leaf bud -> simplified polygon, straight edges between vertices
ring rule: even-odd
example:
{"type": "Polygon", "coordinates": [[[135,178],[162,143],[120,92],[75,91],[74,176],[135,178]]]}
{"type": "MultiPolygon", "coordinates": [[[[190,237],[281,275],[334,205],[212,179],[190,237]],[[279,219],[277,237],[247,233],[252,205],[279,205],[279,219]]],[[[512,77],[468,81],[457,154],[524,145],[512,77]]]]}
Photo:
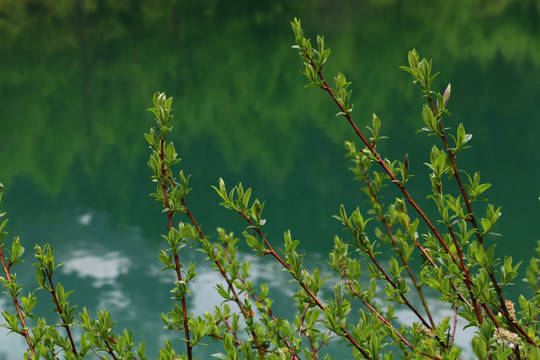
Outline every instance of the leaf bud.
{"type": "Polygon", "coordinates": [[[449,99],[451,95],[451,84],[448,84],[448,85],[443,95],[443,101],[444,105],[443,108],[445,108],[448,103],[449,99]]]}
{"type": "Polygon", "coordinates": [[[405,168],[408,172],[409,168],[409,161],[408,154],[405,155],[404,164],[405,168]]]}

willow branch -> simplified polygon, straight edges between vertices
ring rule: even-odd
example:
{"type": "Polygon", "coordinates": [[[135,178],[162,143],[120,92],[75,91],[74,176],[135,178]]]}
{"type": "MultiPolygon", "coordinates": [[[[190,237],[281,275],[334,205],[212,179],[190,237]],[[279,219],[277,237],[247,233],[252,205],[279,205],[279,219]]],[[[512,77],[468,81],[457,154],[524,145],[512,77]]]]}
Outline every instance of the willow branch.
{"type": "MultiPolygon", "coordinates": [[[[212,255],[211,259],[217,267],[220,273],[226,282],[228,287],[233,294],[233,298],[243,316],[246,320],[251,316],[245,309],[242,303],[234,286],[233,281],[229,277],[225,269],[219,260],[219,258],[215,252],[212,248],[212,255]]],[[[186,215],[190,218],[190,220],[195,227],[198,232],[201,239],[207,239],[196,220],[190,211],[184,196],[181,200],[185,210],[186,215]]],[[[265,359],[265,350],[261,344],[256,333],[253,329],[250,329],[251,334],[254,342],[257,348],[258,352],[262,359],[265,359]]]]}
{"type": "MultiPolygon", "coordinates": [[[[35,356],[35,349],[30,338],[29,332],[25,321],[25,317],[23,314],[19,303],[17,297],[12,296],[12,301],[14,305],[20,322],[22,326],[21,334],[25,339],[28,346],[32,354],[35,356]]],[[[12,281],[11,275],[7,265],[6,266],[1,239],[0,241],[0,261],[8,282],[12,281]]],[[[1,196],[1,187],[0,189],[0,198],[1,196]]]]}
{"type": "MultiPolygon", "coordinates": [[[[160,142],[160,150],[159,154],[161,162],[161,183],[164,200],[167,211],[168,223],[167,229],[170,230],[173,228],[173,219],[174,211],[170,207],[170,203],[168,198],[168,194],[166,181],[167,177],[167,170],[164,165],[164,145],[165,141],[162,135],[160,142]]],[[[192,346],[190,340],[190,335],[188,319],[187,306],[184,295],[181,300],[182,309],[183,313],[184,329],[186,343],[187,355],[189,360],[193,359],[192,358],[192,346]]],[[[182,274],[181,276],[179,257],[177,253],[174,253],[175,269],[176,274],[178,282],[182,282],[182,274]]],[[[173,181],[170,186],[175,186],[173,181]]]]}
{"type": "MultiPolygon", "coordinates": [[[[391,240],[392,244],[400,258],[403,265],[406,268],[410,278],[414,285],[423,305],[431,325],[430,328],[434,329],[435,325],[431,313],[420,285],[417,281],[407,260],[398,245],[392,230],[391,226],[388,222],[386,216],[381,212],[378,216],[391,240]]],[[[360,163],[360,167],[364,175],[366,184],[368,188],[373,203],[380,207],[381,207],[376,193],[374,190],[365,167],[360,163]]],[[[436,266],[434,261],[418,242],[419,248],[423,250],[423,254],[427,255],[428,260],[434,265],[436,266]]]]}
{"type": "MultiPolygon", "coordinates": [[[[251,226],[257,233],[261,240],[263,240],[265,244],[268,248],[267,254],[271,255],[282,264],[282,265],[295,279],[302,288],[308,295],[311,300],[322,310],[325,311],[326,307],[322,303],[306,284],[304,283],[302,279],[297,277],[292,270],[291,266],[280,257],[268,241],[262,232],[260,227],[256,226],[250,218],[240,210],[236,210],[251,226]]],[[[343,332],[342,336],[344,336],[364,357],[368,359],[372,359],[368,352],[360,346],[354,338],[344,326],[340,326],[343,332]]]]}
{"type": "Polygon", "coordinates": [[[73,339],[69,325],[64,318],[62,309],[57,297],[53,282],[52,283],[52,278],[48,272],[46,270],[46,274],[48,278],[51,289],[50,292],[52,296],[58,312],[63,322],[62,327],[64,327],[65,328],[69,338],[71,344],[72,350],[75,355],[77,354],[77,350],[73,339]]]}

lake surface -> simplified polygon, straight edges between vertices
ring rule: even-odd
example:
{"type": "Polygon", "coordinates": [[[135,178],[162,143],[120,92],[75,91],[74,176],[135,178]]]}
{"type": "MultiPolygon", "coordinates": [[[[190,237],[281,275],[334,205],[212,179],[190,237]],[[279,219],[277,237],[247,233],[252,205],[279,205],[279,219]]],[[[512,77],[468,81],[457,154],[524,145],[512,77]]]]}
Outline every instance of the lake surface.
{"type": "MultiPolygon", "coordinates": [[[[174,97],[174,142],[182,161],[179,168],[192,175],[188,204],[206,232],[215,238],[218,225],[239,235],[246,225],[218,205],[220,200],[212,188],[221,176],[230,187],[240,181],[253,189],[253,196],[265,201],[266,233],[279,248],[287,229],[300,241],[309,268],[323,267],[335,235],[347,236],[332,216],[343,202],[348,209],[367,206],[350,171],[343,146],[345,139],[360,142],[323,92],[305,87],[289,21],[295,16],[302,19],[307,36],[324,35],[332,54],[325,69],[329,79],[341,70],[353,84],[354,117],[360,128],[369,125],[374,112],[383,120],[382,134],[391,137],[378,148],[387,158],[401,160],[409,153],[412,174],[411,192],[431,213],[436,208],[427,198],[431,187],[424,164],[435,139],[415,131],[422,126],[420,95],[407,74],[397,68],[407,63],[407,51],[414,48],[433,61],[435,71],[441,71],[435,87],[442,91],[449,82],[452,86],[450,127],[462,123],[472,135],[471,148],[459,154],[458,163],[468,172],[481,171],[482,181],[494,184],[486,194],[492,203],[503,206],[503,216],[496,225],[497,256],[524,260],[519,278],[524,277],[527,261],[538,238],[540,155],[538,150],[540,75],[540,8],[532,2],[482,1],[351,2],[343,1],[246,1],[224,2],[160,1],[42,2],[22,0],[6,2],[5,16],[0,17],[0,123],[0,182],[6,187],[1,210],[7,211],[9,240],[17,234],[26,250],[25,263],[14,268],[27,293],[35,287],[32,250],[35,243],[53,245],[57,261],[64,263],[55,280],[75,291],[70,301],[93,312],[106,307],[117,322],[117,330],[133,327],[136,341],[147,341],[147,356],[155,357],[165,338],[172,339],[177,351],[184,351],[178,335],[163,330],[159,314],[172,308],[169,291],[175,278],[162,271],[156,254],[164,245],[160,236],[167,222],[157,203],[147,195],[155,190],[146,165],[149,151],[143,135],[152,124],[152,116],[144,110],[151,106],[152,94],[159,89],[174,97]]],[[[252,261],[254,282],[270,282],[275,313],[290,314],[291,303],[285,299],[296,291],[293,285],[283,285],[288,278],[271,259],[252,258],[247,246],[241,245],[240,257],[252,261]]],[[[201,264],[189,298],[190,310],[199,315],[220,302],[212,286],[220,280],[199,253],[185,252],[182,261],[201,264]]],[[[22,358],[23,339],[0,329],[0,359],[22,358]]],[[[45,295],[36,310],[53,321],[45,295]]],[[[210,346],[195,352],[199,359],[221,349],[210,346]]],[[[7,297],[1,295],[0,310],[13,308],[7,297]]],[[[332,350],[334,355],[349,360],[353,355],[338,352],[339,344],[332,350]]],[[[528,289],[518,280],[513,295],[528,289]]],[[[323,289],[323,295],[332,296],[331,283],[323,289]]],[[[397,194],[388,192],[387,203],[397,194]]],[[[408,321],[406,313],[399,320],[408,321]]]]}

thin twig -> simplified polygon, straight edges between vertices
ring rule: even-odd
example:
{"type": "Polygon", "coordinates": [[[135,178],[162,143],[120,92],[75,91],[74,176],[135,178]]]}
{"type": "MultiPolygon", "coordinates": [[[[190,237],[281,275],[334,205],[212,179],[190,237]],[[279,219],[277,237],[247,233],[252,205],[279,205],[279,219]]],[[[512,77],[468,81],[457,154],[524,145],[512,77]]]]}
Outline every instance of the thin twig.
{"type": "Polygon", "coordinates": [[[373,307],[354,289],[354,287],[346,275],[345,270],[343,264],[340,259],[341,275],[349,288],[357,298],[359,298],[369,310],[373,312],[379,319],[382,322],[387,326],[392,329],[392,330],[400,339],[405,345],[411,349],[413,349],[412,345],[404,338],[398,330],[394,328],[392,324],[387,320],[373,307]]]}
{"type": "MultiPolygon", "coordinates": [[[[280,262],[284,268],[288,270],[298,283],[306,292],[311,300],[322,310],[324,311],[327,309],[311,290],[300,278],[296,277],[290,265],[283,260],[276,252],[263,234],[259,227],[255,225],[249,217],[241,211],[237,209],[237,211],[251,226],[255,230],[259,236],[264,242],[268,249],[266,254],[270,254],[280,262]]],[[[343,335],[364,357],[368,359],[372,359],[368,352],[359,345],[358,343],[345,327],[342,324],[341,329],[343,331],[343,335]]]]}
{"type": "MultiPolygon", "coordinates": [[[[34,357],[36,353],[29,334],[28,329],[26,325],[25,318],[21,310],[21,308],[17,298],[11,295],[13,303],[16,309],[19,320],[22,326],[21,334],[25,339],[30,350],[34,357]]],[[[7,266],[6,266],[2,243],[0,242],[0,259],[6,278],[7,282],[11,282],[12,280],[10,272],[7,266]]],[[[0,192],[0,199],[1,197],[1,190],[0,192]]]]}
{"type": "Polygon", "coordinates": [[[111,347],[110,346],[110,345],[106,340],[105,343],[106,344],[108,349],[108,353],[113,357],[113,359],[117,360],[117,358],[114,353],[111,347]]]}
{"type": "MultiPolygon", "coordinates": [[[[212,260],[216,265],[220,273],[226,282],[233,295],[234,300],[241,312],[243,316],[246,320],[251,316],[245,309],[241,301],[233,284],[233,282],[228,276],[226,271],[223,266],[220,262],[218,257],[215,253],[213,248],[212,251],[212,260]]],[[[196,220],[190,211],[184,196],[181,200],[187,216],[191,219],[190,220],[197,230],[201,239],[206,239],[206,237],[202,231],[196,220]]],[[[250,331],[254,342],[257,348],[259,354],[263,360],[265,359],[264,349],[260,342],[256,333],[253,328],[250,331]]]]}
{"type": "Polygon", "coordinates": [[[46,269],[45,271],[46,275],[49,281],[50,286],[51,288],[50,292],[53,298],[55,305],[56,303],[57,310],[63,322],[62,326],[65,328],[69,338],[74,355],[76,355],[77,351],[71,332],[69,325],[66,321],[63,316],[63,312],[57,297],[53,282],[52,283],[52,278],[48,271],[46,269]]]}
{"type": "MultiPolygon", "coordinates": [[[[403,265],[407,270],[420,298],[431,325],[430,328],[435,329],[435,324],[428,306],[420,284],[417,281],[407,260],[398,245],[394,235],[390,224],[388,224],[386,216],[381,212],[379,215],[379,219],[382,223],[396,251],[400,258],[403,265]]],[[[363,173],[365,179],[364,181],[368,187],[372,201],[380,207],[377,195],[372,186],[365,166],[360,161],[359,165],[363,173]]],[[[425,255],[427,254],[429,261],[436,266],[433,260],[420,244],[419,245],[425,255]]]]}
{"type": "MultiPolygon", "coordinates": [[[[440,137],[444,143],[445,149],[451,161],[453,169],[453,174],[461,193],[468,212],[468,220],[476,230],[475,232],[478,243],[480,243],[485,251],[485,247],[482,236],[473,211],[471,202],[461,179],[455,158],[455,152],[450,148],[442,123],[442,118],[430,95],[428,96],[428,100],[433,110],[439,121],[440,137]]],[[[540,348],[516,322],[512,320],[505,301],[504,296],[495,276],[491,269],[486,269],[497,295],[503,315],[505,316],[510,327],[513,332],[518,332],[523,335],[527,342],[538,348],[540,348]]]]}
{"type": "MultiPolygon", "coordinates": [[[[407,201],[416,211],[428,226],[433,234],[435,235],[439,243],[443,246],[445,250],[452,258],[454,262],[456,261],[455,256],[451,251],[440,234],[424,212],[421,209],[414,200],[405,187],[396,177],[383,160],[380,154],[375,150],[375,145],[367,140],[358,128],[350,115],[339,101],[325,79],[320,70],[318,70],[317,73],[323,84],[322,89],[329,93],[329,94],[340,109],[354,130],[357,135],[367,147],[372,154],[376,161],[384,170],[393,182],[405,196],[407,201]]],[[[318,69],[309,55],[310,54],[304,53],[309,60],[314,69],[318,69]]]]}
{"type": "Polygon", "coordinates": [[[454,342],[457,325],[457,320],[458,304],[456,300],[454,307],[453,324],[452,334],[450,339],[449,344],[450,348],[452,346],[454,342]]]}
{"type": "Polygon", "coordinates": [[[92,350],[97,357],[102,360],[105,360],[105,357],[102,356],[98,354],[98,353],[94,348],[93,346],[92,349],[92,350]]]}
{"type": "MultiPolygon", "coordinates": [[[[174,211],[170,209],[170,205],[168,197],[166,180],[167,178],[167,170],[164,165],[164,145],[165,141],[162,135],[160,142],[160,149],[159,154],[161,162],[161,183],[164,200],[167,210],[168,224],[167,229],[170,230],[173,228],[173,219],[174,211]]],[[[187,306],[184,295],[181,300],[182,310],[183,312],[184,328],[188,360],[192,360],[192,346],[190,340],[190,336],[188,319],[187,306]]],[[[179,282],[183,282],[181,273],[180,268],[179,258],[177,253],[174,254],[175,267],[175,271],[179,282]]],[[[171,186],[175,186],[174,182],[172,182],[171,186]]]]}
{"type": "MultiPolygon", "coordinates": [[[[398,285],[390,278],[386,272],[375,258],[375,257],[371,250],[366,246],[366,252],[372,263],[376,266],[379,271],[384,277],[387,282],[395,289],[398,290],[398,285]]],[[[400,293],[400,297],[404,303],[416,316],[420,320],[424,326],[428,328],[433,328],[421,315],[416,308],[412,305],[404,294],[400,293]]],[[[363,244],[365,244],[363,237],[354,229],[351,229],[351,231],[356,232],[363,244]]]]}

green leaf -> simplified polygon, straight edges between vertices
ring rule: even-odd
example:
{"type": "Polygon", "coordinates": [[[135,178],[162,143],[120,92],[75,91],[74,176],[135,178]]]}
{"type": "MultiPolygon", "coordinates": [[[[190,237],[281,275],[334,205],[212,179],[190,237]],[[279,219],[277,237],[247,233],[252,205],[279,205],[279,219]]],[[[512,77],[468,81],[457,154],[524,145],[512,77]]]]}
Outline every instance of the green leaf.
{"type": "Polygon", "coordinates": [[[480,360],[486,360],[487,358],[487,350],[486,343],[480,337],[476,336],[472,338],[472,347],[474,354],[480,360]]]}
{"type": "Polygon", "coordinates": [[[432,278],[424,278],[423,281],[429,286],[435,290],[441,292],[442,294],[443,290],[440,283],[436,280],[432,278]]]}
{"type": "Polygon", "coordinates": [[[483,249],[479,248],[478,247],[474,253],[475,258],[482,267],[487,268],[489,263],[488,260],[488,258],[486,254],[483,249]]]}
{"type": "Polygon", "coordinates": [[[371,355],[373,359],[377,359],[378,358],[378,354],[380,350],[381,340],[378,334],[375,331],[369,338],[369,346],[371,355]]]}
{"type": "Polygon", "coordinates": [[[422,111],[422,118],[424,122],[432,132],[437,133],[438,133],[437,124],[437,120],[434,116],[432,111],[427,104],[424,104],[422,111]]]}
{"type": "Polygon", "coordinates": [[[540,349],[532,345],[528,344],[527,345],[529,352],[530,360],[540,360],[540,349]]]}
{"type": "MultiPolygon", "coordinates": [[[[7,223],[8,223],[9,219],[5,219],[0,225],[0,231],[4,228],[7,223]]],[[[6,213],[0,213],[1,216],[2,214],[2,216],[6,213]]],[[[0,238],[1,240],[1,236],[0,238]]]]}
{"type": "Polygon", "coordinates": [[[7,324],[6,328],[9,330],[8,334],[12,332],[19,333],[22,331],[19,328],[19,326],[17,314],[10,314],[6,311],[3,311],[2,314],[7,324]]]}
{"type": "Polygon", "coordinates": [[[158,255],[159,260],[166,266],[161,270],[163,271],[169,269],[174,269],[175,267],[175,265],[173,263],[173,255],[171,254],[169,254],[163,250],[160,250],[160,252],[158,255]]]}
{"type": "Polygon", "coordinates": [[[414,49],[408,52],[408,60],[410,68],[410,69],[415,70],[419,68],[419,56],[416,50],[414,49]]]}

